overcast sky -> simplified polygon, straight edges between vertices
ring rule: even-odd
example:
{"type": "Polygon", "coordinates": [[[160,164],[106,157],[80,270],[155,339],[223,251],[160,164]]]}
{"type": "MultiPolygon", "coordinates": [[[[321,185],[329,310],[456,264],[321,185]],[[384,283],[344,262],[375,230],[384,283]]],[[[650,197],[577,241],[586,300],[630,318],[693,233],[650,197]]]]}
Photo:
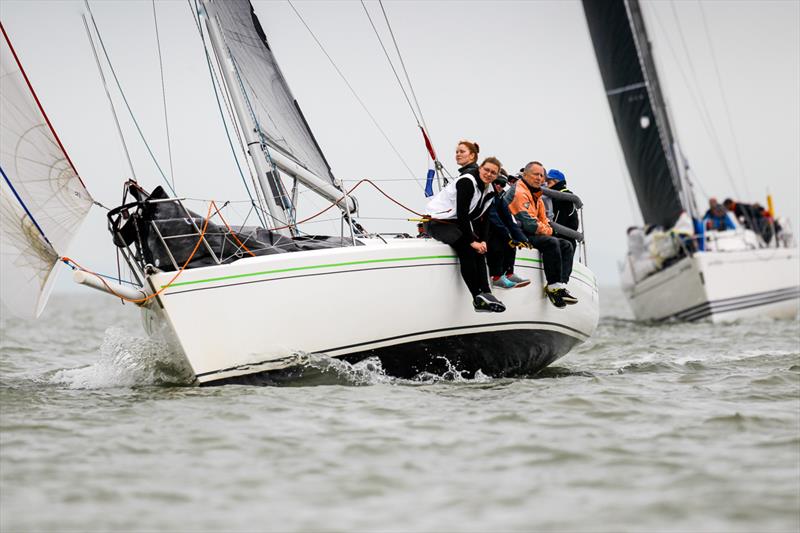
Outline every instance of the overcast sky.
{"type": "MultiPolygon", "coordinates": [[[[384,2],[385,6],[437,151],[452,172],[454,147],[461,137],[479,141],[483,156],[495,155],[512,171],[534,158],[565,172],[571,189],[583,197],[589,262],[601,285],[618,285],[617,262],[625,255],[625,229],[639,219],[580,3],[569,1],[491,2],[384,2]]],[[[663,1],[642,3],[676,133],[694,172],[698,203],[704,208],[708,195],[764,202],[767,189],[773,193],[778,214],[790,217],[797,235],[800,171],[800,13],[799,1],[663,1]],[[716,145],[707,130],[716,131],[716,145]]],[[[46,110],[91,194],[110,208],[118,204],[123,180],[130,176],[80,16],[83,2],[1,1],[0,17],[46,110]]],[[[286,2],[253,1],[284,73],[336,175],[344,179],[396,179],[381,183],[387,192],[418,211],[426,202],[419,187],[345,86],[286,2]]],[[[156,2],[164,68],[176,187],[180,195],[215,199],[246,198],[222,129],[201,46],[187,1],[156,2]]],[[[419,132],[359,2],[295,2],[296,6],[417,176],[424,177],[429,165],[419,132]]],[[[91,5],[126,94],[163,168],[169,168],[152,2],[94,1],[91,5]]],[[[114,272],[114,256],[102,210],[94,209],[68,255],[101,272],[114,272]]],[[[411,217],[366,189],[359,194],[363,224],[370,230],[414,232],[413,223],[372,219],[411,217]]],[[[140,182],[150,188],[161,182],[123,112],[126,134],[140,182]]],[[[379,6],[369,1],[368,7],[382,29],[379,6]]]]}

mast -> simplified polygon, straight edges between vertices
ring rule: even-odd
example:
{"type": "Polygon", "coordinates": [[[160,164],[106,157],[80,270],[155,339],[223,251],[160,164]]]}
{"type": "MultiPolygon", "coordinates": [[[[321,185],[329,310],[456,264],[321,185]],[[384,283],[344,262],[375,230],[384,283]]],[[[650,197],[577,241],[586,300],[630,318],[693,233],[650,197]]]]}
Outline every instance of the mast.
{"type": "Polygon", "coordinates": [[[639,0],[626,0],[626,6],[635,41],[646,80],[660,137],[673,183],[680,197],[683,208],[688,211],[691,216],[696,216],[696,209],[693,198],[690,198],[691,192],[690,187],[683,187],[689,181],[686,172],[687,165],[680,149],[680,145],[673,131],[667,105],[661,87],[651,47],[651,43],[647,35],[639,0]]]}
{"type": "Polygon", "coordinates": [[[693,214],[693,201],[686,196],[690,191],[684,188],[676,145],[658,78],[638,0],[583,0],[583,6],[608,101],[644,222],[666,228],[672,227],[684,209],[693,214]]]}
{"type": "MultiPolygon", "coordinates": [[[[222,70],[224,81],[231,96],[234,108],[240,124],[247,145],[248,153],[253,163],[265,202],[271,218],[268,222],[272,229],[289,224],[289,216],[283,206],[276,201],[276,192],[280,191],[281,184],[279,176],[273,167],[267,160],[261,141],[258,128],[245,102],[245,96],[242,88],[236,77],[236,68],[225,45],[215,12],[215,8],[211,0],[201,0],[206,14],[206,22],[213,50],[223,66],[222,70]]],[[[292,237],[292,231],[288,228],[283,228],[275,231],[285,236],[292,237]]]]}
{"type": "Polygon", "coordinates": [[[357,211],[356,199],[345,194],[340,181],[333,177],[330,168],[280,70],[249,0],[227,0],[223,2],[201,0],[206,13],[206,18],[214,54],[224,63],[224,81],[232,97],[235,110],[245,136],[249,153],[257,170],[259,181],[268,209],[275,219],[290,223],[290,206],[280,178],[281,172],[299,181],[313,192],[334,203],[347,214],[357,211]],[[256,93],[249,100],[243,85],[248,76],[247,87],[256,93]]]}

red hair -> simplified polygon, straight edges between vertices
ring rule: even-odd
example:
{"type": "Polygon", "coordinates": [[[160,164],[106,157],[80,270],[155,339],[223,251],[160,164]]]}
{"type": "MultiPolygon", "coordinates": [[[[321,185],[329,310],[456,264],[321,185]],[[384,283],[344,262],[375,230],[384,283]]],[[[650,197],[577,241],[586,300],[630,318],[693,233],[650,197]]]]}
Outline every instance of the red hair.
{"type": "Polygon", "coordinates": [[[478,143],[466,140],[460,140],[458,145],[464,145],[468,150],[474,157],[477,163],[478,156],[480,149],[478,143]]]}

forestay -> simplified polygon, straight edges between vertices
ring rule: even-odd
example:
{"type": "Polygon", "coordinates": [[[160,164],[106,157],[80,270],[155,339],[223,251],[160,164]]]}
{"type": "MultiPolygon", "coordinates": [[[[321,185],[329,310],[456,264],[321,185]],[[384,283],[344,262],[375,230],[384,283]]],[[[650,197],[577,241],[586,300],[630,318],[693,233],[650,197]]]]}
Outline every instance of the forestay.
{"type": "Polygon", "coordinates": [[[269,145],[287,155],[320,178],[335,182],[329,167],[310,129],[280,70],[263,30],[248,0],[230,0],[214,4],[226,45],[241,77],[249,104],[261,131],[269,145]]]}
{"type": "Polygon", "coordinates": [[[0,134],[0,168],[2,175],[0,190],[0,265],[3,303],[15,314],[32,317],[39,315],[44,308],[56,276],[55,266],[60,255],[64,253],[92,204],[92,200],[44,113],[12,48],[4,28],[0,25],[3,35],[0,46],[0,114],[2,118],[0,134]]]}
{"type": "Polygon", "coordinates": [[[681,178],[675,155],[675,143],[658,80],[638,1],[634,0],[583,0],[583,6],[611,111],[644,222],[668,228],[672,227],[685,207],[681,199],[681,178]]]}

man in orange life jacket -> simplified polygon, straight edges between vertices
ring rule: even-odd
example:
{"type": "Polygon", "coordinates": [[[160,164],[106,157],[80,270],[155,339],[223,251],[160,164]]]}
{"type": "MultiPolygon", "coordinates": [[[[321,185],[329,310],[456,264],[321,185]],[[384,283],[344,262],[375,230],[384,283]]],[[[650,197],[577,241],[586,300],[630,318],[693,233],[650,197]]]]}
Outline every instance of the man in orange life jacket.
{"type": "Polygon", "coordinates": [[[569,304],[574,304],[579,301],[568,292],[566,285],[569,279],[575,249],[570,242],[553,236],[553,231],[548,221],[542,196],[541,187],[545,180],[545,169],[541,163],[535,161],[528,164],[524,169],[521,180],[517,181],[506,194],[506,198],[510,198],[509,209],[519,222],[523,231],[528,238],[530,245],[541,252],[547,284],[544,291],[554,306],[562,308],[569,304]]]}

